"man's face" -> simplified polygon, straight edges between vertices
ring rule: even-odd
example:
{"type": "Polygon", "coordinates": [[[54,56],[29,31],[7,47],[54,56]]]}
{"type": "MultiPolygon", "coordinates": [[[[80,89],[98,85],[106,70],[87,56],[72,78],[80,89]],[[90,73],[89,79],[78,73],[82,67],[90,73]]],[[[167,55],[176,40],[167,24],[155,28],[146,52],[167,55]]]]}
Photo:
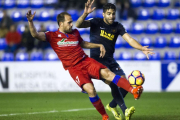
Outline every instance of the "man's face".
{"type": "Polygon", "coordinates": [[[105,13],[103,13],[104,21],[109,25],[113,23],[115,19],[115,10],[113,9],[108,9],[108,11],[107,9],[105,13]]]}
{"type": "Polygon", "coordinates": [[[72,24],[73,21],[71,16],[67,15],[63,16],[65,17],[65,19],[63,23],[62,24],[63,29],[65,33],[68,33],[72,31],[73,23],[72,24]]]}

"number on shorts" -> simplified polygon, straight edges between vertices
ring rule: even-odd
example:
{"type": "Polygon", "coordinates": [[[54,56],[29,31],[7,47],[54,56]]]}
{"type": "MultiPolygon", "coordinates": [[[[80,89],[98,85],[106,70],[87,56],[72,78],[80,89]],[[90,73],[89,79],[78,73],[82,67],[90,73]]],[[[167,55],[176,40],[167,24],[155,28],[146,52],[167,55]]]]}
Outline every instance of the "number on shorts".
{"type": "Polygon", "coordinates": [[[78,76],[76,76],[75,82],[78,84],[80,84],[80,81],[78,76]]]}

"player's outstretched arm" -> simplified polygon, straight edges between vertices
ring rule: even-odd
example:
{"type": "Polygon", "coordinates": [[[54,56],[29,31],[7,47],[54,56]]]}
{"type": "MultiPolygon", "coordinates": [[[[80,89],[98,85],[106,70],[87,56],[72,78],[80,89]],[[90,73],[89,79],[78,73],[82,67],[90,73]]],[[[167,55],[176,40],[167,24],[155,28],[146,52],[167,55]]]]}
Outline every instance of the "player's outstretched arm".
{"type": "Polygon", "coordinates": [[[82,41],[81,46],[83,48],[89,48],[87,49],[94,48],[100,48],[100,58],[103,58],[105,55],[106,51],[103,45],[102,44],[98,44],[92,43],[86,41],[82,41]]]}
{"type": "Polygon", "coordinates": [[[79,28],[85,28],[90,27],[90,21],[89,20],[85,20],[85,19],[88,15],[89,14],[95,10],[95,6],[93,9],[92,6],[93,2],[94,4],[94,0],[91,2],[91,0],[88,0],[86,4],[85,2],[85,7],[84,12],[78,19],[76,23],[76,27],[79,28]]]}
{"type": "Polygon", "coordinates": [[[149,60],[149,58],[148,54],[152,55],[155,53],[151,52],[154,50],[152,49],[148,49],[148,46],[143,46],[140,44],[127,33],[126,33],[122,36],[123,38],[123,39],[127,41],[132,47],[142,51],[146,56],[148,58],[149,60]]]}
{"type": "Polygon", "coordinates": [[[26,16],[28,20],[29,27],[31,34],[33,37],[43,41],[46,41],[46,37],[44,32],[37,32],[37,31],[33,23],[33,20],[36,12],[35,11],[32,15],[31,10],[29,10],[26,15],[26,16]]]}

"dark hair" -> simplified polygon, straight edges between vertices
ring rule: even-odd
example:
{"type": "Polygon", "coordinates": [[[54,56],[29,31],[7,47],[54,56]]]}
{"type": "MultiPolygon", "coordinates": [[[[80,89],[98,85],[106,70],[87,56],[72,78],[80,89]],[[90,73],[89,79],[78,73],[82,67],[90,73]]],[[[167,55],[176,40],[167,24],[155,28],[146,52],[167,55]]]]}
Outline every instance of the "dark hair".
{"type": "Polygon", "coordinates": [[[116,6],[115,5],[111,3],[108,3],[104,5],[103,8],[103,13],[104,13],[109,9],[114,9],[116,12],[116,6]]]}
{"type": "Polygon", "coordinates": [[[63,12],[57,15],[57,22],[59,26],[59,22],[64,22],[65,18],[64,16],[66,15],[71,16],[70,14],[66,12],[63,12]]]}

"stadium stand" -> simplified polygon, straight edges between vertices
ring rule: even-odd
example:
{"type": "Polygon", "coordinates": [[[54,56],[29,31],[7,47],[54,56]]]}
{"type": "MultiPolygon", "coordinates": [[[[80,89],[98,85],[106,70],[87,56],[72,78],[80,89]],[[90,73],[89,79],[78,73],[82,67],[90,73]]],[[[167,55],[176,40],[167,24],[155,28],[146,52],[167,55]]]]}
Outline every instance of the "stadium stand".
{"type": "Polygon", "coordinates": [[[154,52],[156,53],[152,56],[149,56],[149,60],[161,60],[160,53],[158,52],[154,52]]]}
{"type": "Polygon", "coordinates": [[[154,47],[157,48],[163,48],[167,46],[167,39],[166,38],[162,36],[158,36],[155,41],[154,47]]]}
{"type": "Polygon", "coordinates": [[[28,61],[29,59],[29,54],[25,52],[18,52],[15,57],[15,60],[18,61],[28,61]]]}
{"type": "Polygon", "coordinates": [[[176,60],[176,55],[174,51],[166,51],[164,54],[164,60],[176,60]]]}
{"type": "Polygon", "coordinates": [[[157,34],[155,33],[159,32],[159,28],[157,24],[152,22],[153,23],[148,23],[145,31],[146,34],[157,34]]]}
{"type": "Polygon", "coordinates": [[[121,52],[119,57],[118,60],[132,60],[132,54],[130,52],[126,51],[122,52],[121,52]]]}
{"type": "Polygon", "coordinates": [[[28,8],[30,5],[30,0],[17,0],[17,8],[28,8]]]}
{"type": "Polygon", "coordinates": [[[145,54],[141,53],[143,52],[137,51],[139,52],[136,52],[134,56],[134,60],[146,60],[147,59],[145,54]]]}
{"type": "Polygon", "coordinates": [[[143,7],[154,7],[155,5],[155,0],[144,0],[143,3],[143,7]]]}
{"type": "Polygon", "coordinates": [[[30,60],[33,61],[42,61],[43,59],[43,52],[41,51],[36,52],[38,51],[36,51],[32,51],[34,52],[31,52],[30,56],[30,60]]]}
{"type": "Polygon", "coordinates": [[[175,48],[179,48],[180,46],[180,37],[176,36],[177,37],[172,37],[170,41],[169,47],[175,48]]]}
{"type": "Polygon", "coordinates": [[[14,61],[14,54],[12,53],[3,53],[1,60],[2,61],[14,61]]]}
{"type": "MultiPolygon", "coordinates": [[[[180,48],[180,42],[179,38],[180,30],[180,11],[179,13],[180,1],[178,0],[130,0],[130,4],[132,8],[136,11],[137,15],[137,19],[133,21],[127,18],[126,20],[120,19],[117,16],[117,21],[120,21],[128,33],[139,42],[144,46],[148,45],[155,50],[156,54],[152,57],[150,57],[150,60],[163,60],[172,59],[167,51],[171,51],[175,53],[173,59],[179,58],[179,56],[176,56],[179,48],[180,48]]],[[[45,21],[45,29],[48,31],[57,31],[58,27],[56,20],[56,16],[60,13],[64,11],[68,12],[72,15],[73,21],[76,21],[80,15],[82,15],[84,9],[75,9],[71,8],[65,9],[65,7],[58,7],[58,9],[54,9],[59,1],[57,0],[0,0],[0,22],[3,17],[3,12],[2,10],[6,9],[8,14],[11,18],[16,25],[17,23],[17,29],[19,33],[23,32],[25,27],[23,27],[27,24],[26,11],[32,8],[32,13],[36,10],[36,14],[34,20],[34,24],[38,32],[40,29],[40,25],[45,21]]],[[[115,45],[116,53],[118,57],[117,59],[124,60],[147,60],[142,57],[140,53],[138,53],[132,49],[128,48],[132,48],[127,42],[120,37],[119,36],[115,45]],[[123,53],[122,49],[125,51],[123,53]]],[[[50,52],[44,51],[40,53],[41,59],[42,60],[58,60],[57,55],[56,58],[52,51],[50,52]]],[[[5,38],[0,38],[0,56],[4,56],[4,51],[7,45],[5,38]]],[[[86,20],[95,17],[102,17],[102,9],[97,9],[87,17],[86,20]]],[[[81,35],[84,40],[89,40],[89,35],[90,31],[88,27],[87,29],[79,29],[81,35]]],[[[33,53],[29,53],[28,58],[26,56],[26,60],[33,60],[40,59],[35,57],[35,53],[31,52],[33,53]]],[[[17,53],[13,58],[13,60],[21,61],[16,57],[21,53],[17,53]]]]}
{"type": "Polygon", "coordinates": [[[5,38],[0,38],[0,50],[4,50],[6,48],[7,44],[5,38]]]}
{"type": "Polygon", "coordinates": [[[44,1],[42,0],[31,0],[31,8],[42,8],[44,5],[44,1]]]}
{"type": "Polygon", "coordinates": [[[152,47],[152,39],[149,37],[145,37],[141,38],[140,44],[143,46],[147,46],[152,47]]]}
{"type": "Polygon", "coordinates": [[[150,11],[147,9],[140,9],[138,13],[138,20],[148,20],[150,17],[150,11]]]}

